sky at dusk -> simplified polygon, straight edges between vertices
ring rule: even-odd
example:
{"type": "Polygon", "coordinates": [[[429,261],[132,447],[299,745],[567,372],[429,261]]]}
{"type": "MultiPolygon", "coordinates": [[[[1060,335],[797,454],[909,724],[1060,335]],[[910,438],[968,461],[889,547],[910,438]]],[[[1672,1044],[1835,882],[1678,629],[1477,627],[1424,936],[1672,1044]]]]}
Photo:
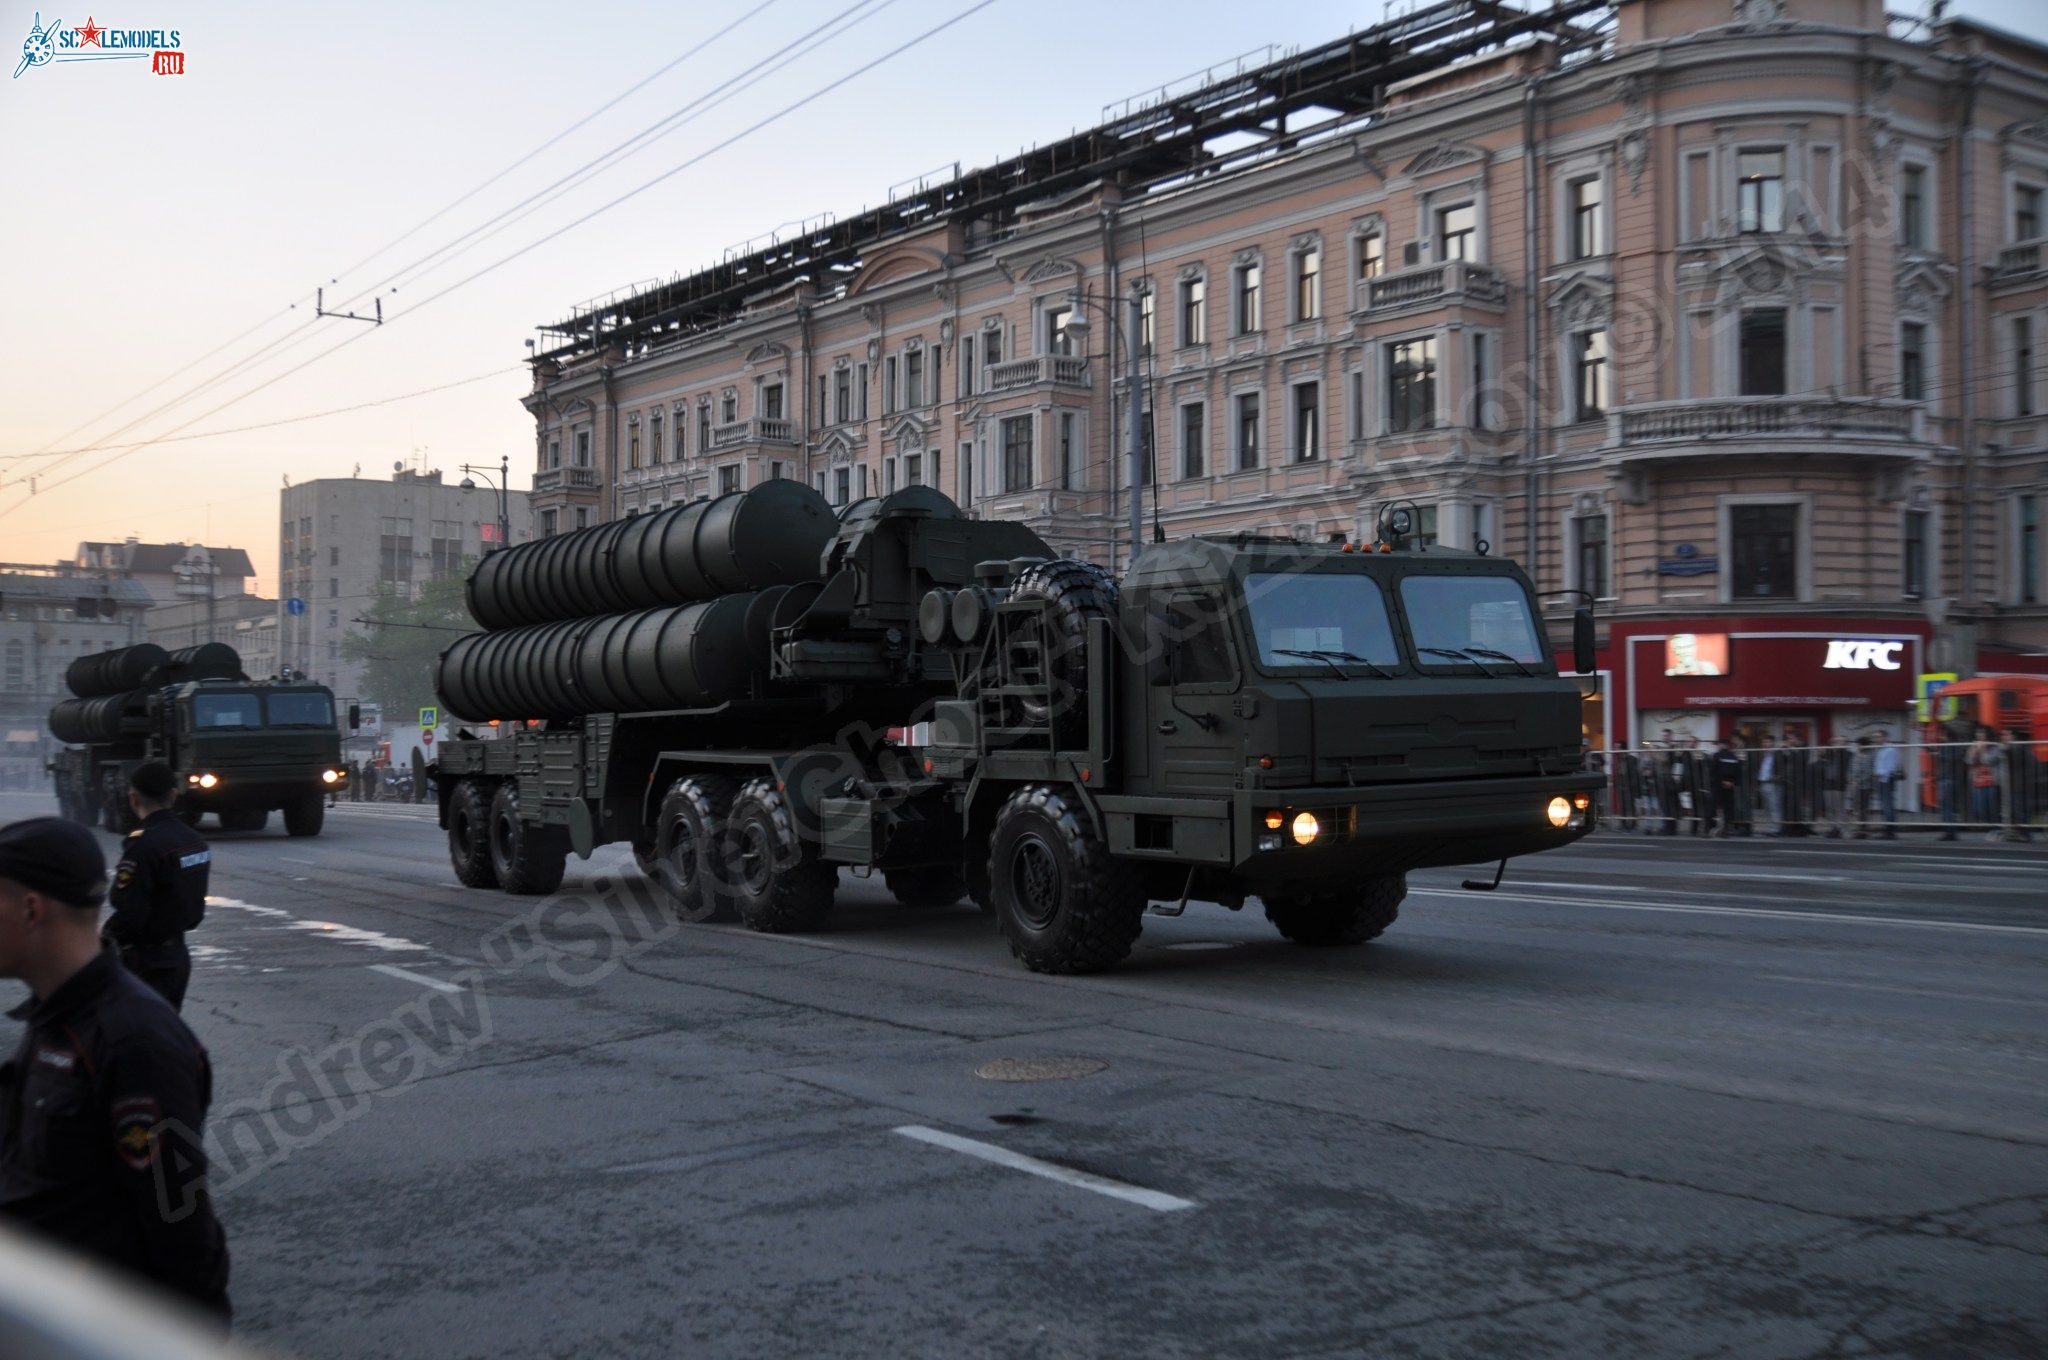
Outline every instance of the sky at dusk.
{"type": "MultiPolygon", "coordinates": [[[[0,561],[54,561],[88,538],[202,541],[250,549],[265,593],[275,585],[277,493],[285,478],[387,474],[398,461],[444,469],[511,456],[514,485],[525,485],[533,460],[532,424],[522,408],[524,342],[586,297],[715,262],[724,248],[825,211],[850,212],[931,171],[992,161],[1099,120],[1104,105],[1268,45],[1310,45],[1381,20],[1381,4],[1215,0],[1000,0],[722,151],[716,145],[975,4],[977,0],[718,0],[714,3],[553,5],[461,3],[245,6],[173,0],[24,4],[3,0],[0,33],[10,71],[34,22],[179,30],[186,73],[152,76],[146,59],[49,64],[0,82],[0,561]],[[454,244],[468,231],[685,105],[708,97],[722,102],[497,234],[454,244]],[[450,384],[446,390],[326,419],[124,451],[133,440],[280,421],[450,384]],[[685,59],[437,221],[421,222],[678,57],[685,59]],[[654,188],[512,260],[506,258],[646,180],[702,156],[654,188]],[[387,325],[312,317],[315,286],[334,304],[368,311],[374,285],[387,325]],[[847,11],[868,18],[809,51],[776,52],[847,11]]],[[[2036,0],[1963,0],[1958,11],[2048,41],[2048,11],[2036,0]]]]}

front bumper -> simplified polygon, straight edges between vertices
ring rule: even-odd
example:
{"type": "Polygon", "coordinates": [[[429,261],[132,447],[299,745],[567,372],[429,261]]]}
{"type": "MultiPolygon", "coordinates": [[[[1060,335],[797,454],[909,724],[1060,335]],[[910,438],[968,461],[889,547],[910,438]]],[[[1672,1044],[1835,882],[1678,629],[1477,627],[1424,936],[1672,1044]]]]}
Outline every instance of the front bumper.
{"type": "Polygon", "coordinates": [[[1564,847],[1588,834],[1596,825],[1604,777],[1596,772],[1564,775],[1316,789],[1243,791],[1234,796],[1233,841],[1236,874],[1251,882],[1277,884],[1396,873],[1436,866],[1477,863],[1564,847]],[[1307,845],[1296,842],[1292,826],[1298,813],[1309,812],[1317,821],[1318,833],[1307,845]],[[1547,814],[1551,800],[1562,797],[1571,808],[1565,827],[1553,826],[1547,814]],[[1269,826],[1269,816],[1278,813],[1280,826],[1269,826]]]}
{"type": "Polygon", "coordinates": [[[349,783],[346,769],[338,765],[307,768],[237,770],[232,768],[189,772],[181,785],[181,805],[203,812],[231,808],[279,808],[310,793],[327,793],[345,790],[349,783]],[[195,780],[208,773],[216,779],[210,788],[195,780]],[[333,771],[337,777],[331,781],[322,778],[323,771],[333,771]]]}

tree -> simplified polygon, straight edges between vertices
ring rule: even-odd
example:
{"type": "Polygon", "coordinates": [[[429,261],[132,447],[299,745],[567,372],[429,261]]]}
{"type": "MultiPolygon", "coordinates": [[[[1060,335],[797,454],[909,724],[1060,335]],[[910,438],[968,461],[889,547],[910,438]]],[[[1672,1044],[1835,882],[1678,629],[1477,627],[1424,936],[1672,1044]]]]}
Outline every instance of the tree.
{"type": "Polygon", "coordinates": [[[376,601],[341,642],[341,653],[346,659],[363,663],[360,699],[381,705],[388,725],[403,725],[419,707],[438,704],[435,683],[439,657],[460,635],[478,630],[468,611],[464,594],[464,573],[451,573],[421,583],[415,596],[403,587],[381,586],[376,601]]]}

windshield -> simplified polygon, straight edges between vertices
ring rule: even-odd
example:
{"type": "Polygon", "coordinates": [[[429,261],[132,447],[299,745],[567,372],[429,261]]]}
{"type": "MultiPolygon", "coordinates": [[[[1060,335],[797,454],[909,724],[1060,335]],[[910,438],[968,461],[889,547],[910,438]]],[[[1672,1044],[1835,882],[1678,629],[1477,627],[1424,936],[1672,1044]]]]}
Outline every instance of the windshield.
{"type": "Polygon", "coordinates": [[[1275,669],[1364,662],[1383,667],[1399,665],[1400,657],[1384,595],[1377,582],[1365,575],[1326,573],[1253,573],[1247,579],[1245,588],[1248,613],[1261,665],[1275,669]]]}
{"type": "Polygon", "coordinates": [[[1525,665],[1546,663],[1541,636],[1520,583],[1506,576],[1437,576],[1418,574],[1406,576],[1401,583],[1402,601],[1422,663],[1428,665],[1461,664],[1461,657],[1442,653],[1473,653],[1472,665],[1506,658],[1525,665]]]}
{"type": "Polygon", "coordinates": [[[271,726],[334,726],[332,703],[329,696],[321,692],[305,691],[301,692],[274,692],[267,696],[269,720],[271,726]]]}
{"type": "Polygon", "coordinates": [[[202,694],[192,698],[193,723],[196,729],[255,728],[262,725],[259,697],[252,693],[202,694]]]}

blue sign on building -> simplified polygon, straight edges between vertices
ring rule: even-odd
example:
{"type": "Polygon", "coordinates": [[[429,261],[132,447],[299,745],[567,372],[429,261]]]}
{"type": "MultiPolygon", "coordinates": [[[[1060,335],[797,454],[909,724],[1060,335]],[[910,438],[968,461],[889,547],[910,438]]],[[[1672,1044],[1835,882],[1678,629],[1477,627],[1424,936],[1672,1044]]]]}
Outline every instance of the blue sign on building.
{"type": "Polygon", "coordinates": [[[1656,571],[1661,575],[1687,577],[1713,574],[1718,571],[1718,558],[1711,556],[1701,556],[1696,544],[1680,543],[1674,548],[1672,556],[1661,560],[1656,571]]]}
{"type": "Polygon", "coordinates": [[[306,611],[305,601],[299,597],[291,597],[286,602],[286,611],[289,615],[296,616],[304,615],[306,611]]]}

